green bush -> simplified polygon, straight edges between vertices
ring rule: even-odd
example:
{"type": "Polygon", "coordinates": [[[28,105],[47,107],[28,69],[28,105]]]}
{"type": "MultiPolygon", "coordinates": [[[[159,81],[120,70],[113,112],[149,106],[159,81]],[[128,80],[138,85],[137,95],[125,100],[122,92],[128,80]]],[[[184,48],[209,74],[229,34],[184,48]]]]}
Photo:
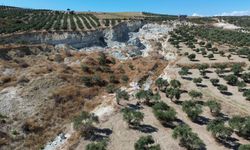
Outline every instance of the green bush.
{"type": "Polygon", "coordinates": [[[166,97],[170,98],[172,102],[175,98],[175,100],[179,100],[181,96],[181,90],[179,88],[175,88],[171,87],[169,88],[167,88],[165,92],[166,93],[166,97]]]}
{"type": "Polygon", "coordinates": [[[240,145],[239,150],[250,150],[250,144],[246,144],[244,145],[240,145]]]}
{"type": "Polygon", "coordinates": [[[157,119],[166,124],[171,124],[173,120],[174,122],[176,119],[176,112],[173,108],[168,106],[167,104],[163,102],[158,102],[160,103],[156,103],[152,108],[153,108],[153,112],[157,119]]]}
{"type": "Polygon", "coordinates": [[[247,139],[250,137],[250,117],[246,117],[234,116],[233,118],[229,120],[229,126],[234,130],[241,136],[247,139]]]}
{"type": "Polygon", "coordinates": [[[140,91],[135,94],[137,95],[135,95],[137,99],[142,100],[140,99],[144,100],[145,104],[150,105],[152,103],[159,101],[161,97],[160,97],[159,93],[154,94],[152,90],[150,89],[148,90],[140,90],[140,91]]]}
{"type": "Polygon", "coordinates": [[[192,132],[192,130],[189,126],[184,124],[185,125],[180,125],[175,128],[173,132],[172,137],[175,139],[180,139],[180,145],[183,146],[189,150],[199,150],[204,148],[205,146],[204,142],[199,138],[197,134],[192,132]]]}
{"type": "Polygon", "coordinates": [[[130,96],[125,90],[121,90],[120,89],[116,90],[116,98],[118,105],[121,99],[128,100],[129,100],[130,96]]]}
{"type": "Polygon", "coordinates": [[[196,102],[188,101],[184,101],[182,105],[182,109],[188,116],[192,121],[197,121],[197,120],[199,116],[203,111],[202,110],[202,106],[198,104],[194,103],[196,102]]]}
{"type": "Polygon", "coordinates": [[[135,126],[135,127],[139,126],[141,122],[142,122],[144,118],[144,114],[140,112],[130,108],[125,107],[127,108],[123,108],[121,111],[123,114],[123,118],[129,125],[130,126],[135,126]]]}
{"type": "Polygon", "coordinates": [[[115,93],[116,89],[114,85],[112,84],[110,84],[106,87],[106,91],[109,93],[115,93]]]}
{"type": "Polygon", "coordinates": [[[238,77],[234,75],[227,75],[229,76],[225,76],[224,78],[227,82],[229,85],[236,86],[238,82],[238,77]]]}
{"type": "Polygon", "coordinates": [[[218,119],[215,119],[209,122],[207,126],[207,130],[211,132],[212,134],[216,139],[225,140],[228,138],[232,135],[232,131],[231,128],[225,126],[225,122],[220,118],[216,118],[218,119]]]}
{"type": "Polygon", "coordinates": [[[203,94],[200,92],[193,90],[192,90],[188,93],[189,95],[192,99],[201,98],[202,98],[203,94]]]}
{"type": "Polygon", "coordinates": [[[202,78],[193,78],[193,81],[196,85],[202,83],[202,78]]]}
{"type": "Polygon", "coordinates": [[[106,150],[107,144],[107,140],[103,140],[99,142],[93,142],[91,143],[86,146],[86,150],[106,150]]]}
{"type": "Polygon", "coordinates": [[[247,100],[250,100],[250,89],[248,89],[244,91],[243,96],[246,97],[247,100]]]}
{"type": "Polygon", "coordinates": [[[127,83],[129,81],[129,77],[126,75],[122,75],[121,79],[122,79],[123,82],[127,83]]]}
{"type": "Polygon", "coordinates": [[[213,116],[218,116],[220,114],[221,110],[221,104],[217,102],[214,100],[210,100],[206,102],[206,104],[209,108],[211,113],[212,113],[213,116]]]}
{"type": "Polygon", "coordinates": [[[152,136],[150,135],[146,136],[143,136],[139,138],[139,139],[134,145],[135,150],[159,150],[161,149],[159,144],[155,144],[155,142],[152,136]]]}
{"type": "Polygon", "coordinates": [[[188,55],[189,60],[194,61],[196,57],[196,54],[193,53],[193,54],[188,55]]]}
{"type": "Polygon", "coordinates": [[[214,79],[210,79],[210,82],[215,86],[217,86],[220,80],[216,78],[212,78],[214,79]]]}

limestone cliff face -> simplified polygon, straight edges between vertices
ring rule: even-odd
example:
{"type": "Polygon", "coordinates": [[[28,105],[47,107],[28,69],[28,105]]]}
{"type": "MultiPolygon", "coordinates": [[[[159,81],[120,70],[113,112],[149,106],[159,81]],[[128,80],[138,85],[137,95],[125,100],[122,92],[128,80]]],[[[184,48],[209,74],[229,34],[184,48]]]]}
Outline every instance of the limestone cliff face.
{"type": "Polygon", "coordinates": [[[108,40],[120,42],[127,42],[129,39],[129,33],[131,32],[135,32],[139,30],[144,24],[142,21],[135,21],[137,22],[132,22],[122,23],[114,27],[110,30],[106,30],[105,37],[108,40]]]}
{"type": "Polygon", "coordinates": [[[11,43],[19,41],[23,41],[35,44],[42,43],[50,44],[54,45],[61,44],[66,44],[71,46],[75,48],[81,48],[95,46],[106,46],[108,41],[112,41],[125,42],[129,40],[129,32],[133,32],[137,31],[143,26],[143,22],[139,21],[136,21],[132,22],[125,22],[111,28],[106,29],[102,29],[90,32],[76,32],[78,31],[72,32],[34,32],[18,34],[14,34],[2,37],[3,41],[8,41],[8,43],[11,43]]]}

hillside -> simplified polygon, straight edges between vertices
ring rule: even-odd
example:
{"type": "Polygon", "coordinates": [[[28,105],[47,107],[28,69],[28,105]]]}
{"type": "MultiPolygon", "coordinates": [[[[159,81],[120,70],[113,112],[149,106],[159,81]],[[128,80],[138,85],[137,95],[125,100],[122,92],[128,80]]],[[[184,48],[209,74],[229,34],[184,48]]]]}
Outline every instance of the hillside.
{"type": "Polygon", "coordinates": [[[0,150],[35,150],[39,149],[48,150],[183,150],[248,150],[250,145],[250,38],[248,17],[191,17],[157,14],[146,12],[119,12],[115,13],[60,11],[27,9],[7,6],[0,6],[0,150]]]}

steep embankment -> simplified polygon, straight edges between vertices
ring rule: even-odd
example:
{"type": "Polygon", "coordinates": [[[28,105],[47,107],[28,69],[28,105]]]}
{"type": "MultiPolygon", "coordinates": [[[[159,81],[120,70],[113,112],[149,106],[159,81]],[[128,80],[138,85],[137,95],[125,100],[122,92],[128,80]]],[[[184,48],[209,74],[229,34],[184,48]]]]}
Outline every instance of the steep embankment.
{"type": "Polygon", "coordinates": [[[43,43],[55,45],[60,44],[66,44],[78,49],[86,47],[97,46],[106,46],[108,41],[113,41],[124,42],[128,40],[129,38],[129,32],[134,32],[139,30],[144,24],[144,22],[140,21],[135,21],[133,22],[124,22],[118,25],[111,28],[105,29],[99,29],[95,31],[89,32],[80,32],[76,31],[66,32],[46,32],[48,31],[40,32],[36,32],[16,33],[2,36],[1,39],[5,43],[25,42],[26,43],[36,44],[43,43]]]}

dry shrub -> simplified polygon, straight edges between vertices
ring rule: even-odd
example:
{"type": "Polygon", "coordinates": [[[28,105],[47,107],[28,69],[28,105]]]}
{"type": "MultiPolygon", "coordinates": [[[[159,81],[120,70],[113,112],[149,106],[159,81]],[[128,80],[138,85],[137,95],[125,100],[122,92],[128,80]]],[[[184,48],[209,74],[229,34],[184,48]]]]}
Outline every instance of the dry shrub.
{"type": "Polygon", "coordinates": [[[9,135],[4,132],[0,131],[0,149],[1,147],[1,146],[6,145],[10,142],[10,137],[8,136],[9,135]]]}
{"type": "Polygon", "coordinates": [[[97,65],[98,64],[96,60],[94,58],[88,57],[87,57],[84,62],[84,64],[89,65],[97,65]]]}
{"type": "Polygon", "coordinates": [[[25,133],[37,133],[43,130],[42,126],[40,126],[40,124],[37,120],[31,119],[27,119],[23,125],[22,128],[25,133]]]}
{"type": "Polygon", "coordinates": [[[88,101],[86,102],[84,106],[84,110],[88,111],[92,111],[94,109],[99,105],[102,103],[101,99],[94,99],[96,100],[88,101]]]}
{"type": "Polygon", "coordinates": [[[95,87],[91,88],[84,88],[79,86],[69,85],[68,86],[64,86],[59,88],[58,90],[53,93],[52,97],[55,101],[56,106],[57,105],[59,104],[63,104],[67,102],[73,102],[75,101],[79,102],[83,102],[84,104],[84,99],[91,99],[97,95],[98,95],[99,89],[95,87]]]}
{"type": "Polygon", "coordinates": [[[12,81],[12,78],[9,76],[4,76],[0,77],[0,85],[2,85],[8,83],[12,81]]]}
{"type": "Polygon", "coordinates": [[[19,64],[21,68],[28,68],[29,66],[29,64],[23,61],[24,62],[20,62],[19,64]]]}

